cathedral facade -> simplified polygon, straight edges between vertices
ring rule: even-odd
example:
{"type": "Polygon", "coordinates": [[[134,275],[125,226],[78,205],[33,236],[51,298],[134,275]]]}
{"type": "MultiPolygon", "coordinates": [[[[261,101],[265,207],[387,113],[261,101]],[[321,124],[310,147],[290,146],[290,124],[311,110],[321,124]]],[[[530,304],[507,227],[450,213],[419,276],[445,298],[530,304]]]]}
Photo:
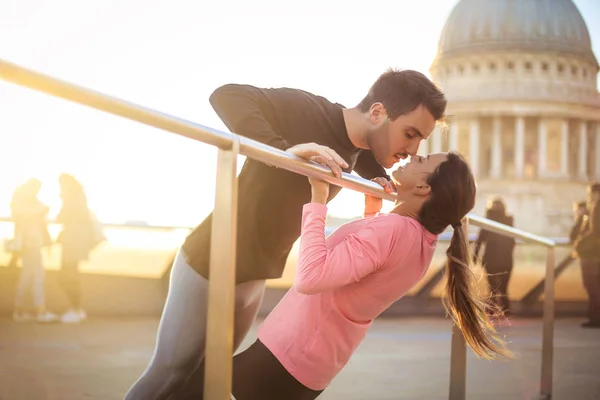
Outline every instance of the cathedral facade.
{"type": "Polygon", "coordinates": [[[588,28],[572,0],[461,0],[452,11],[441,34],[437,54],[430,70],[432,79],[442,87],[448,98],[448,125],[442,135],[437,131],[420,151],[427,153],[440,151],[457,150],[468,158],[478,182],[478,200],[474,213],[483,215],[488,198],[500,195],[506,202],[509,212],[515,216],[515,227],[546,236],[565,237],[572,223],[572,202],[585,200],[585,187],[588,182],[600,179],[600,94],[597,89],[598,62],[592,50],[588,28]]]}

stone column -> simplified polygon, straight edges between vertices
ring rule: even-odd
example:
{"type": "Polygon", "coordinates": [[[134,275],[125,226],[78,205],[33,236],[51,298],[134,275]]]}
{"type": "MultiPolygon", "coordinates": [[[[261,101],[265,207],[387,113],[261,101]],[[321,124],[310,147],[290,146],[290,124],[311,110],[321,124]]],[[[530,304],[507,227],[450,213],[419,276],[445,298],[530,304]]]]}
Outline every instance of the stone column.
{"type": "Polygon", "coordinates": [[[479,175],[479,168],[480,146],[480,140],[479,119],[475,118],[471,120],[469,128],[469,162],[474,175],[477,176],[479,175]]]}
{"type": "Polygon", "coordinates": [[[542,116],[538,122],[538,167],[537,176],[542,177],[546,174],[547,164],[547,128],[546,121],[542,116]]]}
{"type": "Polygon", "coordinates": [[[561,168],[561,174],[565,177],[569,177],[569,165],[568,161],[569,153],[569,121],[565,119],[561,123],[561,158],[560,162],[561,168]]]}
{"type": "Polygon", "coordinates": [[[595,176],[597,180],[600,180],[600,121],[596,121],[595,144],[595,176]]]}
{"type": "Polygon", "coordinates": [[[491,166],[490,175],[493,179],[497,179],[501,177],[502,171],[502,153],[503,153],[501,133],[502,126],[500,117],[494,117],[493,122],[492,132],[491,155],[491,166]]]}
{"type": "Polygon", "coordinates": [[[523,117],[517,117],[515,127],[515,148],[514,152],[515,166],[515,176],[518,178],[522,178],[524,174],[525,143],[525,121],[523,117]]]}
{"type": "Polygon", "coordinates": [[[442,151],[442,133],[440,128],[438,127],[437,126],[431,136],[431,153],[438,153],[442,151]]]}
{"type": "Polygon", "coordinates": [[[579,151],[578,170],[578,174],[579,178],[583,180],[587,180],[588,176],[587,175],[587,126],[586,121],[580,121],[579,138],[579,151]]]}
{"type": "Polygon", "coordinates": [[[458,151],[459,149],[459,127],[457,123],[454,123],[450,125],[449,136],[449,151],[458,151]]]}

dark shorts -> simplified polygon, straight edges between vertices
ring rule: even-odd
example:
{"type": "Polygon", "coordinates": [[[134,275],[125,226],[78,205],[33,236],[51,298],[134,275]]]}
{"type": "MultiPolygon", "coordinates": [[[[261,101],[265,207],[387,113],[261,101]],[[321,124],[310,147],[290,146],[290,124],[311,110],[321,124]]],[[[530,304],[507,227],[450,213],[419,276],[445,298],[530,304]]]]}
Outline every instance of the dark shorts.
{"type": "Polygon", "coordinates": [[[234,357],[233,368],[233,394],[236,400],[314,400],[324,391],[316,391],[308,388],[296,380],[281,364],[278,360],[263,343],[258,340],[243,352],[234,357]]]}
{"type": "MultiPolygon", "coordinates": [[[[312,400],[317,398],[324,390],[316,391],[303,385],[290,374],[263,343],[258,340],[247,349],[233,358],[232,384],[232,391],[236,400],[312,400]]],[[[194,383],[194,393],[184,399],[203,399],[204,379],[204,362],[201,363],[200,368],[199,380],[194,383]]]]}

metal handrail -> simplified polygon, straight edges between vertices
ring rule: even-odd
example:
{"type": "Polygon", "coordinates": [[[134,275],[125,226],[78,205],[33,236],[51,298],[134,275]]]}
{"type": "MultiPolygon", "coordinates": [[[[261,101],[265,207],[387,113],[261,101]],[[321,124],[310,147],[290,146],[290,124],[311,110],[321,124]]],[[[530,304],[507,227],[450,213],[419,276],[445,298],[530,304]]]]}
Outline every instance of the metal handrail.
{"type": "MultiPolygon", "coordinates": [[[[235,233],[237,181],[235,177],[235,160],[238,153],[274,166],[311,177],[322,179],[332,184],[389,200],[394,201],[396,196],[387,193],[377,184],[346,173],[340,178],[336,178],[327,168],[248,138],[214,129],[116,98],[39,73],[0,59],[0,79],[57,97],[65,99],[218,147],[219,153],[217,175],[221,174],[224,179],[217,179],[217,193],[216,212],[223,223],[213,223],[213,240],[215,235],[222,241],[221,248],[214,246],[211,250],[209,293],[209,319],[207,339],[207,365],[212,363],[219,368],[207,368],[205,395],[209,400],[229,398],[231,364],[222,358],[218,361],[217,354],[223,356],[231,354],[233,315],[233,282],[231,273],[235,263],[235,255],[225,254],[228,248],[235,248],[235,233]],[[218,327],[223,327],[226,332],[219,332],[218,327]],[[218,262],[225,266],[219,269],[218,262]],[[209,372],[213,379],[208,379],[209,372]],[[206,396],[207,390],[211,395],[206,396]]],[[[552,390],[552,374],[554,299],[554,241],[474,215],[469,214],[468,218],[473,224],[497,233],[530,242],[542,244],[548,248],[544,310],[542,357],[541,398],[550,398],[552,390]]],[[[452,400],[465,399],[466,361],[464,338],[454,325],[452,343],[450,379],[450,396],[452,400]]]]}
{"type": "Polygon", "coordinates": [[[471,224],[484,228],[492,232],[522,240],[526,242],[531,242],[543,245],[547,247],[552,247],[556,246],[556,242],[554,240],[543,237],[512,227],[499,223],[495,221],[471,214],[469,214],[468,217],[471,224]]]}

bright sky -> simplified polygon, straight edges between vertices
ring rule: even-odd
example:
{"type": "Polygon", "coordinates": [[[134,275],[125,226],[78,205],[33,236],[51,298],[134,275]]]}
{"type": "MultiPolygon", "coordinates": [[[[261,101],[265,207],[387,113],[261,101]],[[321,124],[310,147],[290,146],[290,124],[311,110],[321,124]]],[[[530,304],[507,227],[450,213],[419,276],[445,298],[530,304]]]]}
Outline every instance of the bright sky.
{"type": "MultiPolygon", "coordinates": [[[[456,0],[383,0],[373,3],[332,0],[309,0],[293,3],[270,0],[222,0],[218,2],[181,0],[0,0],[0,57],[93,89],[219,129],[226,129],[208,104],[208,96],[219,85],[232,82],[268,87],[284,86],[302,88],[349,106],[356,105],[379,74],[389,67],[411,68],[426,73],[435,54],[440,31],[456,0]]],[[[39,177],[45,184],[41,198],[57,212],[59,205],[56,180],[61,172],[74,173],[85,185],[92,206],[103,221],[144,220],[154,224],[195,225],[213,208],[216,150],[212,147],[63,101],[0,82],[0,215],[9,215],[8,203],[14,187],[31,176],[39,177]]],[[[596,0],[575,0],[590,30],[596,54],[600,57],[600,3],[596,0]]],[[[362,212],[362,195],[345,191],[331,204],[332,212],[342,216],[353,216],[362,212]]]]}

